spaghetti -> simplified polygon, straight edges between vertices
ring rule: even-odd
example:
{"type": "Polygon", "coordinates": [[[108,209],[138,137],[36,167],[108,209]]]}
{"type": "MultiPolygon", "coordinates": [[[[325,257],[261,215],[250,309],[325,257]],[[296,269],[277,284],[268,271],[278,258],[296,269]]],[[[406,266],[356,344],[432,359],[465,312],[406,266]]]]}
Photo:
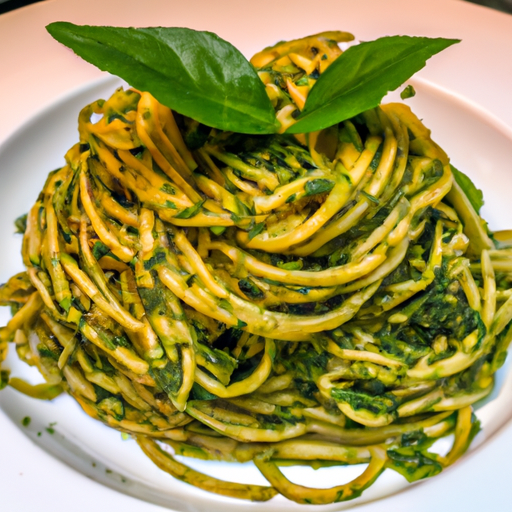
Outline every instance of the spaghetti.
{"type": "MultiPolygon", "coordinates": [[[[132,436],[157,466],[177,478],[205,490],[242,499],[265,501],[279,493],[300,503],[328,503],[356,498],[388,467],[412,481],[437,474],[463,454],[479,428],[470,405],[488,395],[512,337],[512,303],[508,270],[501,270],[511,253],[498,247],[453,176],[446,153],[431,140],[429,132],[404,104],[385,104],[323,131],[306,135],[255,136],[221,132],[174,113],[146,92],[119,89],[106,101],[100,100],[84,108],[79,117],[80,142],[66,153],[66,166],[50,174],[27,219],[22,251],[26,272],[13,277],[0,291],[0,300],[15,312],[0,334],[0,359],[4,359],[8,342],[14,341],[20,358],[40,369],[48,384],[33,388],[12,377],[11,386],[41,398],[53,398],[61,389],[71,394],[91,417],[132,436]],[[354,481],[329,489],[314,489],[291,483],[279,469],[286,464],[336,465],[367,464],[354,481]],[[270,484],[266,486],[229,483],[200,473],[175,460],[173,454],[223,461],[253,461],[270,484]],[[429,451],[435,440],[454,433],[455,441],[446,457],[429,451]]],[[[332,32],[282,44],[257,54],[253,59],[285,131],[319,75],[341,52],[336,42],[348,39],[347,34],[332,32]]]]}

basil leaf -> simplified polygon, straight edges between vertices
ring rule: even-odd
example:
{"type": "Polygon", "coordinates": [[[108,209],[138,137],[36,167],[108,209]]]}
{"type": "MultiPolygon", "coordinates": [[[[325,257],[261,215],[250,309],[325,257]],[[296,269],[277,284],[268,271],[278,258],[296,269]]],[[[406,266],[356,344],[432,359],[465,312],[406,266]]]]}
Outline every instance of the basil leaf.
{"type": "Polygon", "coordinates": [[[65,22],[57,22],[46,26],[47,30],[56,40],[69,47],[78,55],[88,62],[121,78],[137,89],[150,92],[158,101],[178,112],[206,125],[223,130],[241,133],[260,134],[276,132],[279,126],[271,103],[265,91],[265,87],[252,66],[236,48],[213,33],[181,28],[126,28],[91,26],[79,26],[65,22]]]}
{"type": "Polygon", "coordinates": [[[424,66],[428,58],[459,41],[452,39],[400,36],[382,38],[350,47],[333,62],[320,77],[310,91],[304,109],[298,117],[298,122],[288,128],[287,133],[303,133],[316,131],[331,126],[377,106],[388,91],[394,90],[424,66]]]}
{"type": "Polygon", "coordinates": [[[467,197],[476,212],[476,213],[480,214],[480,210],[484,203],[483,194],[482,190],[478,189],[467,175],[457,169],[452,165],[450,165],[453,175],[455,180],[458,184],[467,197]]]}

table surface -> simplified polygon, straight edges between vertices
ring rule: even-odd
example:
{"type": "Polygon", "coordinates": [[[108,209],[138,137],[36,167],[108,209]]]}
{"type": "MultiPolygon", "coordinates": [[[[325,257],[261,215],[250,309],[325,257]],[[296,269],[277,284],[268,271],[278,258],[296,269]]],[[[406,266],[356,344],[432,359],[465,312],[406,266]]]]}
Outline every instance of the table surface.
{"type": "MultiPolygon", "coordinates": [[[[499,10],[503,12],[512,13],[512,0],[466,0],[466,1],[499,10]]],[[[40,2],[45,0],[0,0],[0,15],[7,12],[21,7],[40,2]]]]}

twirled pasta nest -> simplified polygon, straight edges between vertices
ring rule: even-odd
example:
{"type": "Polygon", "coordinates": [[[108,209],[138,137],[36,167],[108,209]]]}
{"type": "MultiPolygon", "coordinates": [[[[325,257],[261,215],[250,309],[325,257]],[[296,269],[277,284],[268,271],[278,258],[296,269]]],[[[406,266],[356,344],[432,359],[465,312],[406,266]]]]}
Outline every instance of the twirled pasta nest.
{"type": "MultiPolygon", "coordinates": [[[[278,492],[300,503],[327,503],[355,498],[389,467],[412,481],[438,473],[464,452],[478,429],[470,406],[491,392],[494,371],[502,364],[511,335],[508,326],[512,313],[508,279],[501,272],[508,251],[496,249],[484,225],[453,178],[447,155],[430,139],[430,133],[404,104],[387,104],[310,136],[251,136],[213,131],[162,106],[149,93],[118,89],[110,99],[84,107],[79,118],[80,142],[67,153],[65,167],[50,174],[42,192],[28,215],[22,250],[27,272],[14,277],[1,291],[2,303],[11,305],[16,313],[1,334],[0,352],[4,357],[8,341],[15,340],[19,357],[38,368],[49,383],[38,394],[50,398],[63,389],[76,399],[88,415],[135,437],[145,453],[161,468],[184,481],[213,492],[250,500],[267,500],[278,492]],[[319,491],[290,483],[278,468],[289,461],[322,465],[368,463],[361,476],[347,484],[319,491]],[[165,445],[170,445],[176,454],[225,461],[253,461],[270,483],[269,487],[229,483],[198,473],[175,460],[165,445]],[[455,433],[452,450],[444,457],[428,451],[436,439],[455,433]]],[[[315,79],[340,53],[333,33],[304,39],[300,45],[280,45],[253,58],[283,124],[303,102],[315,79]]],[[[28,386],[13,378],[10,385],[26,391],[28,386]]]]}

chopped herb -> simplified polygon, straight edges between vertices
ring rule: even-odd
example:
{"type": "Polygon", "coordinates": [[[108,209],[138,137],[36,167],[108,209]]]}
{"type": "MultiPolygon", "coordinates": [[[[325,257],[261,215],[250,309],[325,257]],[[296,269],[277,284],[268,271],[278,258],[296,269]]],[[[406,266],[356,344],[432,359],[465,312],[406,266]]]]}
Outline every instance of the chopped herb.
{"type": "Polygon", "coordinates": [[[381,144],[378,149],[373,158],[369,166],[372,171],[375,171],[379,165],[382,154],[383,145],[381,144]]]}
{"type": "Polygon", "coordinates": [[[105,398],[98,403],[98,408],[109,416],[113,417],[115,420],[120,421],[124,419],[125,413],[124,405],[122,401],[118,398],[114,396],[109,397],[105,398]]]}
{"type": "Polygon", "coordinates": [[[198,214],[201,208],[205,201],[203,200],[202,200],[190,207],[183,210],[178,214],[174,216],[175,218],[180,219],[188,219],[193,217],[198,214]]]}
{"type": "Polygon", "coordinates": [[[184,140],[188,148],[193,151],[198,149],[202,147],[206,142],[211,131],[210,127],[193,120],[191,120],[184,134],[184,140]]]}
{"type": "Polygon", "coordinates": [[[368,199],[374,203],[378,205],[380,203],[379,199],[372,195],[362,190],[359,192],[366,197],[368,199]]]}
{"type": "Polygon", "coordinates": [[[19,216],[14,222],[16,229],[16,233],[23,234],[25,233],[27,226],[27,219],[28,215],[26,214],[22,214],[24,215],[19,216]]]}
{"type": "Polygon", "coordinates": [[[28,427],[30,425],[31,421],[31,417],[27,416],[22,419],[21,423],[24,427],[28,427]]]}
{"type": "Polygon", "coordinates": [[[8,384],[10,375],[10,372],[7,370],[0,370],[0,390],[4,389],[8,384]]]}
{"type": "Polygon", "coordinates": [[[307,86],[309,85],[309,81],[307,77],[305,76],[303,76],[295,82],[295,85],[300,86],[307,86]]]}
{"type": "Polygon", "coordinates": [[[193,400],[214,400],[218,399],[218,397],[208,391],[198,384],[194,383],[191,390],[190,395],[190,399],[193,400]]]}
{"type": "Polygon", "coordinates": [[[304,188],[307,196],[310,196],[330,192],[334,186],[335,183],[333,181],[326,179],[314,179],[306,183],[304,188]]]}
{"type": "Polygon", "coordinates": [[[94,245],[92,251],[92,253],[95,259],[98,260],[100,259],[108,253],[110,252],[110,248],[100,241],[97,241],[94,245]]]}
{"type": "Polygon", "coordinates": [[[128,121],[124,116],[115,113],[108,116],[107,123],[108,124],[116,120],[121,120],[123,123],[128,124],[133,124],[133,122],[132,121],[128,121]]]}
{"type": "Polygon", "coordinates": [[[264,293],[254,284],[252,280],[248,278],[244,278],[239,280],[238,285],[239,289],[249,298],[255,300],[259,300],[265,297],[264,293]]]}
{"type": "Polygon", "coordinates": [[[352,143],[359,152],[363,152],[363,143],[361,137],[353,123],[349,119],[343,123],[343,127],[339,132],[339,140],[342,142],[352,143]]]}
{"type": "Polygon", "coordinates": [[[256,236],[263,231],[264,227],[264,223],[258,223],[257,225],[256,223],[248,233],[248,239],[251,240],[256,236]]]}
{"type": "Polygon", "coordinates": [[[225,232],[227,228],[224,226],[212,226],[211,228],[210,226],[210,231],[217,236],[222,234],[225,232]]]}
{"type": "Polygon", "coordinates": [[[401,99],[405,100],[406,99],[413,97],[416,95],[416,92],[413,86],[412,85],[408,85],[401,91],[400,95],[401,99]]]}
{"type": "Polygon", "coordinates": [[[467,175],[457,169],[451,165],[451,169],[455,179],[458,184],[466,195],[471,204],[478,214],[484,203],[483,194],[482,190],[478,189],[467,175]]]}
{"type": "Polygon", "coordinates": [[[279,262],[277,264],[278,267],[283,269],[286,270],[292,271],[293,270],[299,270],[303,268],[303,261],[301,260],[296,260],[298,261],[293,261],[285,263],[279,262]]]}
{"type": "Polygon", "coordinates": [[[220,307],[231,313],[233,312],[233,307],[231,303],[227,300],[225,299],[220,299],[219,303],[220,307]]]}
{"type": "Polygon", "coordinates": [[[166,193],[171,195],[175,195],[175,190],[173,186],[168,183],[164,183],[160,189],[162,191],[166,193]]]}
{"type": "Polygon", "coordinates": [[[241,220],[241,219],[236,213],[232,212],[231,211],[230,216],[231,218],[235,224],[239,223],[241,220]]]}
{"type": "Polygon", "coordinates": [[[163,263],[166,259],[165,253],[162,251],[163,252],[158,252],[153,256],[147,260],[144,260],[143,264],[145,270],[150,270],[156,265],[160,263],[163,263]]]}

